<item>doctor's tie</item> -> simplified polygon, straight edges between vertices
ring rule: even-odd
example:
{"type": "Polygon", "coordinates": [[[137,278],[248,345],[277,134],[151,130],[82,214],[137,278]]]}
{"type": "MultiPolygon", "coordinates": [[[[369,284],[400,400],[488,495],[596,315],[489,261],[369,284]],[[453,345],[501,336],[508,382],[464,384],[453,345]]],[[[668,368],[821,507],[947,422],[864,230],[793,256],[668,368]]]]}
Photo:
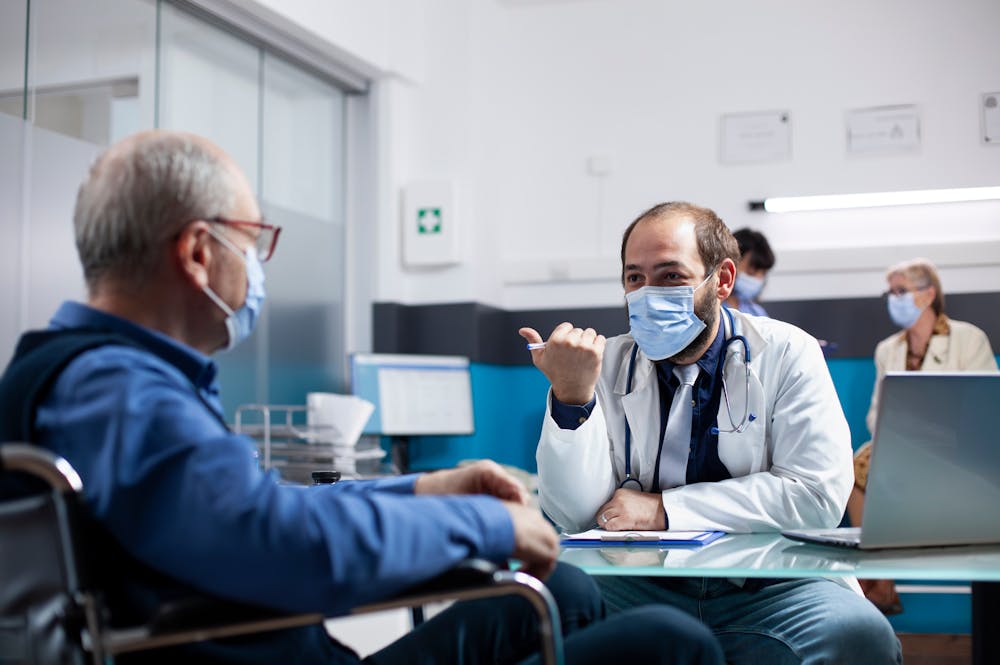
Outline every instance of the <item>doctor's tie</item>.
{"type": "Polygon", "coordinates": [[[686,471],[690,451],[693,404],[693,386],[699,375],[699,367],[695,364],[674,367],[673,372],[680,382],[672,398],[661,452],[659,470],[659,487],[662,490],[686,484],[686,471]]]}

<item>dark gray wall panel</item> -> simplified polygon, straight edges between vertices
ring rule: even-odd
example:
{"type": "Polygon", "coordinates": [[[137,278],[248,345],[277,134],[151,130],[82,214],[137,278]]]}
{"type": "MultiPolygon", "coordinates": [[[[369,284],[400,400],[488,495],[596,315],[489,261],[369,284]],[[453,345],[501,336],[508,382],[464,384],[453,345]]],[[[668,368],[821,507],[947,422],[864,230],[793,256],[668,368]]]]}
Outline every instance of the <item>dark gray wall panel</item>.
{"type": "MultiPolygon", "coordinates": [[[[794,301],[784,301],[764,304],[769,314],[775,318],[787,321],[802,328],[819,339],[827,340],[837,345],[830,357],[866,357],[871,356],[877,343],[898,330],[888,317],[885,301],[880,298],[855,298],[849,299],[794,301]]],[[[996,353],[1000,339],[1000,293],[981,293],[977,294],[955,294],[946,296],[946,312],[952,318],[969,322],[982,328],[990,338],[996,353]]]]}
{"type": "MultiPolygon", "coordinates": [[[[388,353],[421,353],[469,356],[473,361],[491,364],[529,364],[530,357],[517,330],[524,326],[534,327],[545,339],[555,326],[566,320],[580,327],[592,327],[609,337],[627,331],[628,327],[624,307],[506,311],[475,303],[409,306],[392,303],[376,303],[373,309],[374,351],[388,353]]],[[[787,321],[834,345],[829,357],[871,357],[876,343],[897,330],[888,318],[882,298],[841,299],[765,302],[769,313],[775,318],[787,321]]],[[[947,312],[953,318],[971,322],[985,330],[997,352],[1000,339],[1000,293],[951,294],[946,298],[947,312]]]]}

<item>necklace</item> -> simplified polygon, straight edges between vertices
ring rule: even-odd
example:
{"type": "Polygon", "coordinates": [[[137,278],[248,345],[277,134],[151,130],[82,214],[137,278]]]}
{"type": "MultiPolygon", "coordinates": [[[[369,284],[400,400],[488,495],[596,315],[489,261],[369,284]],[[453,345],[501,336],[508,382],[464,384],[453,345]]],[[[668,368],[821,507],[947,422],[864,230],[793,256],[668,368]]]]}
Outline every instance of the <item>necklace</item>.
{"type": "Polygon", "coordinates": [[[922,365],[926,350],[922,353],[918,353],[908,350],[906,356],[906,369],[911,371],[920,369],[922,365]]]}

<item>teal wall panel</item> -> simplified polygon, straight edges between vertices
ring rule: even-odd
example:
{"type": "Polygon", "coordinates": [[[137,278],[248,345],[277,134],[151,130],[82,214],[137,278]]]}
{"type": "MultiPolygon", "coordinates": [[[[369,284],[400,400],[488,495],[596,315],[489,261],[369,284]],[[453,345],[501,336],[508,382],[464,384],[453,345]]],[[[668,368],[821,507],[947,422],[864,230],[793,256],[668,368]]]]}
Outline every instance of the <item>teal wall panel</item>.
{"type": "MultiPolygon", "coordinates": [[[[429,469],[450,467],[465,459],[488,458],[535,472],[534,452],[543,416],[548,383],[544,376],[532,365],[498,365],[472,362],[470,366],[476,434],[464,436],[413,437],[410,449],[412,469],[429,469]]],[[[837,358],[828,360],[828,366],[850,428],[853,448],[857,448],[870,438],[865,422],[875,378],[874,364],[871,358],[837,358]]],[[[289,366],[272,376],[271,394],[273,403],[304,404],[306,390],[301,386],[309,386],[309,391],[337,390],[338,386],[328,371],[304,366],[289,366]]],[[[252,400],[252,394],[233,393],[228,396],[224,389],[223,396],[227,414],[231,418],[236,404],[252,400]]],[[[227,388],[252,386],[253,376],[236,376],[231,367],[227,388]]]]}
{"type": "Polygon", "coordinates": [[[851,431],[852,446],[856,449],[870,439],[865,420],[868,411],[875,378],[875,366],[872,358],[846,358],[842,359],[829,359],[827,364],[851,431]]]}
{"type": "MultiPolygon", "coordinates": [[[[896,632],[968,634],[971,632],[971,595],[967,593],[913,593],[899,594],[904,611],[900,614],[889,617],[890,622],[896,632]]],[[[907,581],[902,584],[919,586],[939,584],[937,582],[917,581],[907,581]]],[[[950,586],[956,582],[945,582],[950,586]]]]}
{"type": "MultiPolygon", "coordinates": [[[[548,382],[538,370],[530,365],[494,365],[471,363],[474,414],[476,434],[465,436],[415,437],[410,445],[411,467],[415,469],[431,469],[451,466],[464,459],[487,458],[535,472],[534,451],[544,411],[548,382]]],[[[852,444],[856,448],[869,439],[865,421],[875,374],[872,359],[830,359],[830,371],[851,430],[852,444]]]]}
{"type": "Polygon", "coordinates": [[[470,368],[472,384],[475,434],[466,436],[413,437],[410,446],[410,465],[412,469],[428,469],[449,467],[464,459],[490,458],[500,463],[515,466],[534,473],[536,469],[534,454],[544,413],[548,382],[534,366],[506,366],[471,363],[470,368]]]}
{"type": "MultiPolygon", "coordinates": [[[[865,420],[868,411],[875,378],[875,368],[873,358],[835,358],[827,360],[828,366],[851,432],[852,446],[856,449],[869,440],[870,436],[865,420]]],[[[996,355],[997,361],[1000,365],[1000,355],[996,355]]]]}

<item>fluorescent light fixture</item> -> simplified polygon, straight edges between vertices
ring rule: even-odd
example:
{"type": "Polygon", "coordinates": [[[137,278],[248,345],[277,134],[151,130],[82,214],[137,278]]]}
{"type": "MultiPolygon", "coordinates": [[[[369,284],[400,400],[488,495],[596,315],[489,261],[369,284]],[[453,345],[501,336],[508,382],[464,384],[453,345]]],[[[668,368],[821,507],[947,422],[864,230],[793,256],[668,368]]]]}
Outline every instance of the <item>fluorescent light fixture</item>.
{"type": "Polygon", "coordinates": [[[778,213],[903,205],[919,205],[923,204],[996,200],[1000,199],[1000,187],[978,187],[974,188],[944,189],[852,194],[768,198],[761,201],[750,201],[749,206],[750,210],[761,210],[778,213]]]}

